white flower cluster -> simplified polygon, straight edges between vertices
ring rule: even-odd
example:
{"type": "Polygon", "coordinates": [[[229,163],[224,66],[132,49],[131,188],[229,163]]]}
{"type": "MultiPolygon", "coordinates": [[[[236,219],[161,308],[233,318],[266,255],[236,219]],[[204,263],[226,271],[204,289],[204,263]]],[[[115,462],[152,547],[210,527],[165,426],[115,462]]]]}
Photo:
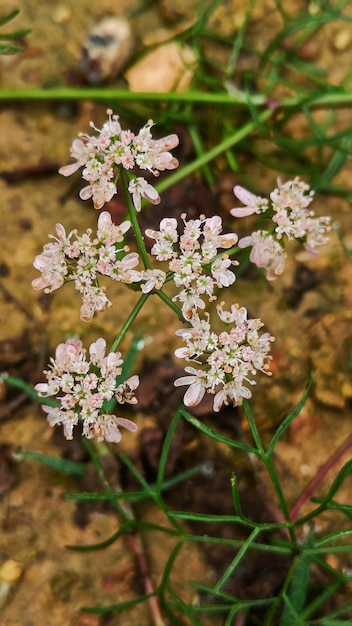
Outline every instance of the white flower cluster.
{"type": "Polygon", "coordinates": [[[217,314],[221,321],[225,323],[227,329],[219,334],[213,332],[208,316],[204,319],[200,319],[197,315],[193,315],[191,328],[180,329],[175,333],[183,338],[186,346],[175,351],[176,356],[199,366],[188,366],[184,369],[188,375],[175,380],[175,386],[190,385],[184,396],[185,405],[190,407],[198,405],[206,392],[214,395],[213,409],[217,413],[223,405],[241,405],[243,398],[251,398],[251,392],[247,385],[255,385],[253,378],[258,370],[268,374],[270,343],[275,339],[268,333],[259,334],[259,330],[263,325],[260,319],[247,319],[247,309],[232,304],[230,311],[224,310],[222,303],[217,306],[217,314]]]}
{"type": "Polygon", "coordinates": [[[118,226],[112,223],[111,216],[108,212],[102,212],[99,217],[96,238],[91,238],[92,232],[89,228],[85,234],[79,236],[76,231],[71,231],[67,236],[64,227],[60,224],[56,225],[56,236],[49,235],[54,241],[45,245],[42,253],[35,258],[34,267],[41,272],[41,276],[32,282],[33,289],[43,289],[47,294],[59,288],[66,282],[73,281],[77,290],[82,294],[82,305],[80,314],[82,321],[90,321],[96,311],[101,311],[112,304],[99,284],[98,279],[100,275],[108,276],[114,280],[129,284],[141,281],[144,276],[134,268],[139,264],[139,255],[136,253],[120,254],[127,251],[126,247],[120,249],[117,244],[122,242],[125,234],[132,224],[127,220],[118,226]],[[76,240],[71,241],[74,235],[76,240]]]}
{"type": "MultiPolygon", "coordinates": [[[[67,177],[83,166],[82,176],[89,184],[80,191],[80,196],[83,201],[92,197],[95,209],[99,209],[115,195],[117,191],[116,183],[119,177],[119,169],[123,169],[129,171],[134,169],[147,170],[157,177],[160,171],[175,169],[178,165],[178,161],[169,151],[178,145],[179,141],[177,135],[173,134],[158,140],[152,140],[151,128],[154,124],[151,119],[136,135],[129,130],[122,130],[119,120],[119,116],[114,115],[109,108],[107,112],[109,119],[100,130],[90,123],[99,136],[91,136],[83,133],[73,141],[70,152],[71,156],[76,159],[75,163],[60,168],[59,173],[67,177]]],[[[137,212],[141,207],[141,198],[146,198],[153,204],[157,204],[161,201],[159,195],[155,188],[142,177],[131,174],[129,189],[137,212]]]]}
{"type": "Polygon", "coordinates": [[[117,442],[121,440],[120,426],[134,432],[137,428],[136,424],[130,420],[105,413],[104,408],[104,402],[114,399],[120,404],[129,403],[134,405],[137,401],[133,393],[139,384],[138,376],[133,376],[121,384],[116,381],[121,374],[123,361],[120,353],[110,353],[105,357],[106,345],[105,339],[99,338],[96,342],[92,343],[89,349],[90,361],[86,356],[86,350],[82,348],[82,342],[77,339],[68,339],[65,343],[59,344],[56,350],[55,359],[51,359],[50,369],[44,372],[48,383],[38,383],[35,388],[40,396],[58,396],[59,406],[55,407],[44,405],[43,409],[47,413],[48,421],[51,426],[62,424],[66,439],[73,439],[73,427],[82,421],[83,435],[89,439],[93,438],[99,441],[117,442]]]}
{"type": "Polygon", "coordinates": [[[286,256],[283,239],[285,235],[289,241],[295,239],[303,243],[304,247],[313,255],[317,255],[317,248],[329,240],[325,233],[330,230],[330,217],[314,217],[314,212],[308,208],[312,201],[314,194],[306,183],[296,178],[283,184],[278,179],[278,187],[270,195],[270,201],[254,195],[240,186],[234,186],[234,195],[246,206],[233,208],[230,212],[234,217],[241,217],[257,213],[269,218],[274,222],[274,226],[269,230],[260,230],[253,232],[250,236],[242,238],[238,243],[239,248],[252,247],[249,260],[259,267],[266,269],[266,276],[268,280],[273,280],[283,273],[286,256]]]}
{"type": "Polygon", "coordinates": [[[214,260],[217,255],[219,248],[227,249],[236,244],[238,238],[236,233],[222,234],[222,220],[218,215],[208,219],[203,216],[197,219],[187,221],[185,214],[181,215],[184,225],[183,235],[179,235],[177,220],[173,218],[166,218],[161,221],[159,231],[147,229],[145,234],[156,241],[150,252],[160,261],[169,261],[169,269],[172,273],[174,283],[177,287],[181,287],[181,292],[173,299],[182,302],[182,312],[187,321],[192,318],[197,309],[205,309],[203,297],[208,296],[209,300],[215,299],[214,292],[215,286],[227,287],[235,282],[235,275],[229,267],[236,264],[225,253],[214,260]]]}
{"type": "MultiPolygon", "coordinates": [[[[252,397],[250,388],[258,371],[269,374],[271,334],[259,331],[263,325],[260,319],[248,318],[247,310],[235,303],[226,311],[223,303],[217,305],[215,325],[211,323],[209,313],[200,314],[206,307],[206,303],[216,300],[216,290],[231,286],[236,278],[233,268],[238,263],[229,257],[240,248],[251,246],[250,260],[259,267],[264,268],[268,279],[273,280],[285,270],[285,239],[297,239],[313,254],[327,239],[330,221],[328,217],[316,218],[310,209],[313,193],[306,184],[296,178],[283,184],[279,181],[269,200],[255,195],[239,186],[234,187],[235,196],[245,205],[231,210],[232,216],[239,217],[257,214],[264,220],[270,220],[269,228],[258,230],[238,241],[237,233],[223,234],[221,216],[201,217],[188,220],[185,214],[181,215],[182,229],[175,218],[162,218],[159,230],[147,229],[145,234],[154,241],[150,252],[158,261],[168,263],[168,272],[150,268],[138,226],[135,233],[144,264],[144,269],[138,269],[139,255],[124,245],[124,238],[132,223],[126,220],[120,225],[113,224],[110,214],[104,211],[99,216],[96,236],[90,228],[81,236],[74,230],[67,234],[62,224],[56,224],[56,234],[34,261],[34,265],[42,274],[31,283],[35,289],[44,289],[48,294],[71,280],[82,295],[81,318],[89,322],[96,311],[101,311],[111,304],[99,282],[100,275],[128,284],[138,283],[138,288],[145,294],[162,289],[165,282],[173,280],[179,292],[173,299],[181,304],[183,318],[189,325],[176,333],[184,342],[184,346],[176,351],[176,357],[187,360],[186,375],[174,381],[176,386],[189,386],[183,398],[186,406],[196,406],[207,392],[214,396],[213,407],[216,412],[224,405],[240,405],[244,398],[252,397]],[[222,332],[215,332],[221,321],[224,326],[222,332]]],[[[106,403],[113,399],[120,403],[136,403],[134,392],[139,383],[137,375],[120,384],[122,359],[120,353],[105,354],[106,344],[102,337],[89,347],[89,361],[80,340],[70,339],[57,347],[55,356],[46,372],[47,382],[35,386],[40,396],[58,396],[58,407],[43,406],[51,425],[62,424],[66,438],[72,438],[73,427],[81,421],[85,437],[116,442],[121,440],[120,425],[134,432],[137,426],[129,420],[106,414],[106,403]]],[[[139,173],[147,170],[155,176],[161,171],[175,169],[179,164],[169,151],[178,145],[178,136],[173,134],[155,141],[151,134],[152,121],[148,122],[137,134],[121,128],[119,117],[108,110],[108,120],[100,130],[91,124],[97,136],[82,134],[72,143],[71,156],[76,159],[75,163],[61,168],[60,173],[67,176],[83,167],[82,177],[89,184],[79,192],[82,199],[93,198],[94,208],[99,209],[116,194],[119,176],[123,177],[137,212],[141,209],[141,199],[145,198],[156,205],[160,200],[158,193],[139,173]]]]}

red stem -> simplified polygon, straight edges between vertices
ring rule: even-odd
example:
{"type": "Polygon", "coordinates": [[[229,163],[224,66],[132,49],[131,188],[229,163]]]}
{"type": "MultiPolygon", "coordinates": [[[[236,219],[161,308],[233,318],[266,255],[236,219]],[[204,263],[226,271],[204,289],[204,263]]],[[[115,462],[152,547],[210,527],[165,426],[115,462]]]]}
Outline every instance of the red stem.
{"type": "Polygon", "coordinates": [[[328,473],[340,459],[343,455],[352,445],[352,433],[329,458],[324,465],[322,465],[312,480],[304,490],[290,511],[290,517],[291,521],[295,521],[298,518],[301,507],[307,502],[314,493],[316,489],[321,483],[328,473]]]}
{"type": "Polygon", "coordinates": [[[138,563],[138,568],[143,581],[146,594],[153,594],[147,600],[152,617],[154,626],[165,626],[165,623],[162,617],[159,605],[158,599],[155,594],[155,590],[150,576],[144,548],[141,537],[132,533],[127,532],[126,537],[128,543],[132,551],[135,555],[138,563]]]}

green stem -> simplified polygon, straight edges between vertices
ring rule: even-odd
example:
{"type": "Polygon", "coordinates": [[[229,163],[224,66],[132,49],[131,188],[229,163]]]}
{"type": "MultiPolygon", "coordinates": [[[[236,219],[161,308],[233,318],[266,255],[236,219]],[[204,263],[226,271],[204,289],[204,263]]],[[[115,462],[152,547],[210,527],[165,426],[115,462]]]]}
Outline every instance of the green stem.
{"type": "Polygon", "coordinates": [[[210,162],[225,152],[226,153],[261,124],[268,120],[272,116],[274,111],[271,109],[267,109],[254,120],[249,122],[221,142],[186,165],[177,169],[174,173],[163,179],[160,183],[154,186],[160,194],[190,175],[202,169],[210,162]]]}
{"type": "Polygon", "coordinates": [[[223,575],[218,581],[214,588],[214,594],[220,591],[222,586],[226,583],[242,559],[247,553],[248,549],[261,531],[260,527],[256,527],[249,536],[243,543],[232,562],[223,575]]]}
{"type": "Polygon", "coordinates": [[[34,388],[34,387],[22,380],[12,376],[5,374],[1,374],[0,379],[2,380],[11,386],[19,389],[24,392],[30,397],[40,404],[42,404],[53,407],[57,407],[61,405],[57,400],[49,397],[43,397],[39,396],[38,392],[34,388]]]}
{"type": "Polygon", "coordinates": [[[260,438],[259,432],[257,428],[253,414],[248,401],[245,398],[243,401],[243,406],[244,412],[248,422],[253,439],[259,452],[262,459],[264,460],[265,455],[265,451],[260,438]]]}
{"type": "MultiPolygon", "coordinates": [[[[205,153],[201,138],[197,127],[195,123],[193,123],[188,125],[188,129],[190,137],[192,141],[194,150],[198,158],[201,157],[205,153]]],[[[214,184],[214,177],[210,168],[207,165],[202,168],[202,173],[207,184],[211,188],[214,184]]]]}
{"type": "Polygon", "coordinates": [[[128,316],[126,321],[123,325],[120,331],[116,337],[111,347],[110,351],[115,352],[123,339],[125,335],[137,316],[141,309],[144,305],[150,294],[142,294],[140,298],[128,316]]]}
{"type": "Polygon", "coordinates": [[[265,464],[271,479],[274,488],[280,505],[281,509],[286,521],[288,530],[293,546],[297,546],[296,534],[291,521],[288,506],[282,490],[281,485],[271,458],[269,458],[265,453],[263,460],[265,464]]]}
{"type": "Polygon", "coordinates": [[[243,126],[234,133],[205,153],[200,156],[190,163],[180,168],[159,183],[156,188],[160,194],[167,189],[176,184],[188,176],[199,170],[214,159],[221,155],[224,152],[226,152],[257,128],[258,124],[268,120],[273,114],[273,110],[266,109],[262,114],[258,116],[257,120],[249,122],[243,126]]]}
{"type": "Polygon", "coordinates": [[[128,207],[129,216],[131,221],[137,245],[142,258],[145,269],[149,269],[151,267],[147,251],[145,245],[143,236],[138,222],[136,209],[133,204],[130,194],[128,190],[128,178],[125,172],[122,169],[120,176],[123,188],[124,194],[125,199],[128,207]]]}
{"type": "MultiPolygon", "coordinates": [[[[209,105],[223,105],[247,108],[249,98],[254,106],[261,107],[268,106],[268,97],[263,94],[251,94],[238,90],[233,93],[213,93],[197,91],[192,91],[181,93],[172,92],[168,93],[156,93],[134,92],[121,89],[81,88],[60,87],[56,88],[10,88],[0,90],[0,101],[56,101],[78,101],[87,100],[107,102],[117,101],[150,102],[170,102],[189,103],[209,105]]],[[[275,103],[279,109],[298,108],[303,104],[308,104],[310,108],[335,108],[350,107],[352,103],[352,92],[339,89],[334,92],[322,93],[307,93],[297,96],[284,98],[275,103]]]]}
{"type": "Polygon", "coordinates": [[[259,455],[266,467],[278,499],[279,504],[286,521],[288,529],[293,545],[296,545],[296,538],[292,523],[288,506],[285,498],[273,463],[270,455],[267,455],[262,444],[252,411],[247,400],[243,400],[243,408],[255,443],[259,453],[259,455]]]}
{"type": "Polygon", "coordinates": [[[174,311],[178,317],[182,322],[188,322],[185,319],[181,310],[172,300],[172,299],[167,296],[162,290],[158,290],[155,292],[164,302],[165,303],[166,303],[168,307],[174,311]]]}
{"type": "MultiPolygon", "coordinates": [[[[161,102],[175,102],[213,104],[221,104],[246,106],[248,95],[244,92],[239,91],[234,94],[222,93],[217,94],[204,92],[192,91],[181,93],[172,92],[168,93],[149,93],[133,92],[121,89],[105,89],[91,87],[81,88],[60,87],[47,89],[35,88],[10,88],[0,90],[0,101],[13,101],[17,100],[40,101],[62,100],[67,101],[87,100],[108,102],[115,101],[131,101],[136,102],[140,101],[161,102]]],[[[265,104],[268,99],[262,95],[252,95],[251,98],[254,105],[261,106],[265,104]]]]}

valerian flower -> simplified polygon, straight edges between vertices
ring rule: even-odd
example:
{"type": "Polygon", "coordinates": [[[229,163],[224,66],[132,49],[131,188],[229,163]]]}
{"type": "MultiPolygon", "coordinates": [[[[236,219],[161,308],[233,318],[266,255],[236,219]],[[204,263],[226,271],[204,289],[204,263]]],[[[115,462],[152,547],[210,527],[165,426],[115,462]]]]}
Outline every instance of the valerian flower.
{"type": "Polygon", "coordinates": [[[95,136],[81,133],[73,142],[70,151],[70,156],[76,159],[76,163],[61,167],[59,173],[65,176],[69,176],[82,167],[82,177],[88,184],[80,192],[81,199],[86,200],[92,198],[95,209],[101,209],[117,192],[117,183],[122,169],[128,171],[130,179],[129,188],[135,208],[140,211],[142,197],[157,205],[160,201],[159,195],[153,186],[148,183],[144,177],[135,175],[131,170],[147,170],[157,177],[161,171],[174,169],[178,167],[178,160],[169,152],[179,144],[178,136],[173,134],[158,140],[152,139],[151,128],[154,122],[150,120],[136,135],[130,130],[122,130],[119,120],[119,116],[115,115],[108,109],[108,120],[101,129],[96,128],[91,121],[91,127],[99,134],[95,136]]]}
{"type": "Polygon", "coordinates": [[[217,313],[219,318],[225,325],[225,329],[218,334],[212,330],[209,315],[203,320],[195,313],[192,318],[190,327],[178,330],[176,334],[181,337],[185,343],[184,347],[177,349],[175,353],[178,358],[183,358],[193,365],[185,367],[186,376],[178,378],[175,382],[175,386],[188,386],[183,399],[185,406],[197,406],[207,392],[214,395],[213,409],[217,413],[223,405],[240,405],[244,398],[251,398],[251,392],[249,387],[255,384],[254,377],[258,371],[269,374],[270,350],[270,343],[275,340],[268,332],[260,334],[259,330],[263,325],[260,319],[249,319],[245,307],[240,307],[236,304],[231,306],[230,312],[223,309],[224,303],[217,305],[217,313]]]}
{"type": "Polygon", "coordinates": [[[241,248],[252,246],[250,260],[257,266],[266,270],[266,276],[268,280],[273,280],[283,273],[286,255],[285,250],[285,237],[289,240],[298,240],[314,257],[317,253],[317,248],[328,241],[326,234],[330,229],[330,216],[316,217],[313,211],[309,208],[314,196],[308,185],[297,177],[293,180],[283,183],[278,178],[278,186],[270,195],[270,201],[255,195],[239,186],[234,187],[234,195],[244,203],[244,207],[231,209],[230,213],[237,218],[257,213],[272,221],[273,225],[266,230],[260,230],[253,232],[250,236],[242,238],[237,244],[241,248]]]}
{"type": "Polygon", "coordinates": [[[112,352],[106,355],[106,341],[100,337],[96,342],[92,343],[89,349],[89,361],[81,341],[77,339],[69,339],[64,343],[57,345],[55,359],[51,359],[49,369],[44,372],[47,383],[38,383],[35,387],[39,396],[46,397],[55,396],[59,405],[55,407],[43,405],[43,409],[47,414],[48,421],[51,426],[62,425],[66,439],[73,439],[73,428],[81,422],[83,435],[89,439],[104,440],[117,443],[121,440],[120,426],[133,432],[137,431],[137,425],[131,420],[106,413],[106,402],[115,399],[117,403],[122,404],[126,403],[133,404],[137,402],[134,392],[139,384],[138,376],[133,376],[122,383],[117,381],[121,375],[123,360],[120,353],[112,352]]]}

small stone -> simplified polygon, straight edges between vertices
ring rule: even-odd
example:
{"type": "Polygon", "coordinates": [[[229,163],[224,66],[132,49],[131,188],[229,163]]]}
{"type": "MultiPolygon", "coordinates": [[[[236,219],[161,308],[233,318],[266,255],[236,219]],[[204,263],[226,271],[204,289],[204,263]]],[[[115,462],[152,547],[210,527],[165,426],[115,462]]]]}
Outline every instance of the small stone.
{"type": "Polygon", "coordinates": [[[17,582],[21,575],[23,570],[23,565],[17,561],[12,559],[8,559],[8,560],[4,562],[0,568],[0,581],[10,584],[17,582]]]}
{"type": "Polygon", "coordinates": [[[320,4],[317,0],[313,0],[309,3],[308,8],[308,12],[310,15],[314,15],[318,14],[321,9],[320,4]]]}
{"type": "Polygon", "coordinates": [[[185,46],[181,48],[177,43],[173,42],[160,46],[147,54],[129,69],[125,74],[130,90],[134,92],[148,92],[166,93],[174,90],[180,92],[187,90],[193,77],[193,70],[196,60],[195,56],[191,48],[185,46]]]}
{"type": "Polygon", "coordinates": [[[300,467],[300,471],[303,477],[310,477],[312,474],[312,469],[310,465],[306,464],[302,464],[300,467]]]}
{"type": "Polygon", "coordinates": [[[342,410],[345,406],[345,400],[340,392],[327,389],[325,389],[321,386],[316,388],[315,394],[316,400],[325,406],[331,407],[337,410],[342,410]]]}
{"type": "Polygon", "coordinates": [[[349,29],[345,28],[337,31],[334,36],[332,40],[333,45],[336,50],[340,52],[344,51],[351,45],[352,41],[352,30],[350,27],[349,29]]]}
{"type": "Polygon", "coordinates": [[[10,591],[13,585],[18,581],[22,574],[23,570],[23,565],[17,561],[9,559],[4,562],[0,568],[0,609],[4,606],[7,600],[10,591]]]}
{"type": "Polygon", "coordinates": [[[123,18],[114,18],[110,17],[104,19],[93,27],[88,36],[83,48],[82,60],[81,65],[88,81],[92,84],[100,84],[118,75],[126,64],[131,56],[134,49],[134,41],[131,28],[129,22],[123,18]]]}
{"type": "Polygon", "coordinates": [[[53,11],[51,15],[51,17],[54,23],[61,24],[69,21],[71,17],[71,10],[68,6],[63,4],[58,4],[53,11]]]}
{"type": "Polygon", "coordinates": [[[343,382],[342,389],[341,389],[343,397],[347,399],[347,400],[351,400],[352,398],[352,382],[347,380],[343,382]]]}

